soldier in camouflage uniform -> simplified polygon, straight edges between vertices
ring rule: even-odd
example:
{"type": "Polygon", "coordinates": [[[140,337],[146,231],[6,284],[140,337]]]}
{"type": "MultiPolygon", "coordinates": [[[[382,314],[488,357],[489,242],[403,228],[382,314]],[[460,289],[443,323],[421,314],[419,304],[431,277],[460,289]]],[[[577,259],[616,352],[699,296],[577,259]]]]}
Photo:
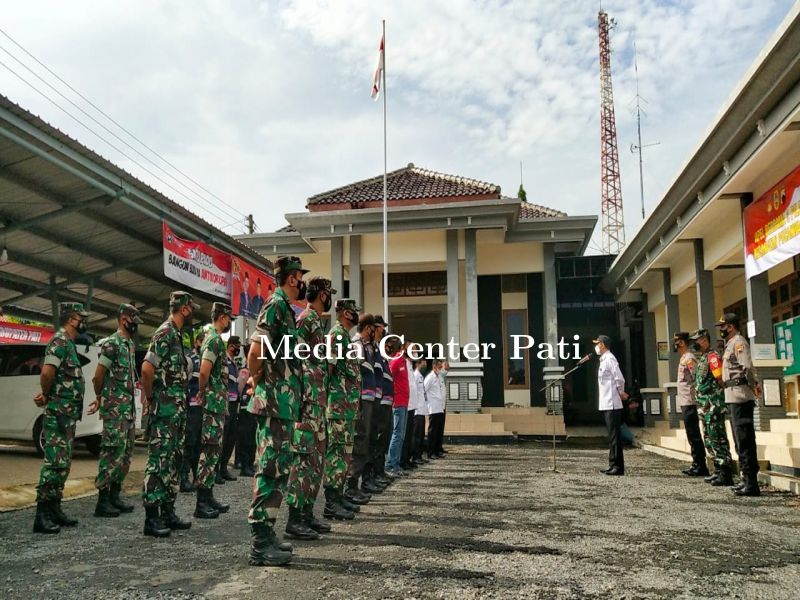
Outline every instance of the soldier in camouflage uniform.
{"type": "Polygon", "coordinates": [[[82,417],[85,383],[82,370],[74,340],[77,336],[86,333],[88,314],[81,303],[60,303],[59,308],[59,322],[61,326],[47,345],[40,379],[42,391],[33,399],[36,405],[44,408],[42,427],[44,459],[37,488],[37,510],[33,527],[35,533],[55,534],[60,532],[60,526],[76,526],[78,521],[64,514],[61,508],[61,501],[64,485],[70,471],[76,422],[82,417]]]}
{"type": "Polygon", "coordinates": [[[707,329],[697,329],[690,337],[699,351],[695,375],[696,398],[701,415],[704,433],[704,442],[709,455],[714,458],[715,472],[704,480],[715,486],[732,485],[731,457],[725,422],[728,411],[725,405],[723,388],[721,383],[722,373],[722,362],[716,351],[711,350],[709,333],[707,329]]]}
{"type": "Polygon", "coordinates": [[[253,498],[248,517],[251,528],[251,549],[249,559],[251,565],[284,565],[291,561],[291,552],[280,545],[273,529],[286,487],[293,456],[291,449],[293,426],[298,417],[302,385],[302,366],[293,353],[297,342],[295,315],[290,302],[304,299],[306,290],[302,277],[307,272],[298,257],[283,257],[276,259],[274,271],[278,287],[259,313],[248,356],[248,365],[256,388],[247,409],[256,416],[257,471],[253,483],[253,498]],[[267,341],[276,354],[271,354],[267,341]]]}
{"type": "Polygon", "coordinates": [[[201,450],[195,482],[197,493],[196,509],[194,515],[198,518],[217,518],[219,514],[228,512],[230,506],[219,502],[214,498],[213,491],[222,450],[222,438],[228,400],[228,369],[226,345],[220,334],[230,331],[233,317],[231,305],[216,301],[212,306],[211,318],[213,326],[205,337],[201,350],[201,361],[198,385],[197,401],[203,408],[203,415],[201,435],[201,450]]]}
{"type": "Polygon", "coordinates": [[[118,310],[118,330],[101,342],[97,368],[93,380],[96,399],[90,406],[88,414],[95,414],[99,409],[103,427],[98,473],[95,484],[99,492],[95,515],[99,517],[117,517],[122,512],[129,513],[135,508],[120,498],[121,488],[129,469],[135,438],[135,410],[134,397],[137,378],[135,368],[135,344],[132,338],[142,321],[138,309],[128,304],[121,304],[118,310]]]}
{"type": "MultiPolygon", "coordinates": [[[[353,299],[341,299],[336,302],[337,321],[329,333],[332,353],[328,368],[328,385],[326,418],[327,445],[324,468],[324,485],[326,502],[324,512],[325,518],[352,519],[359,506],[344,498],[344,487],[351,460],[360,393],[361,377],[358,357],[347,357],[352,344],[349,331],[358,321],[359,308],[353,299]]],[[[370,499],[363,494],[358,501],[363,504],[370,499]]]]}
{"type": "Polygon", "coordinates": [[[188,292],[176,291],[171,293],[170,302],[171,317],[155,331],[142,366],[142,378],[143,394],[147,404],[149,441],[148,456],[143,485],[143,502],[146,513],[144,536],[167,537],[172,529],[188,529],[192,523],[181,520],[173,511],[176,495],[177,469],[176,456],[178,444],[183,444],[183,428],[185,424],[185,399],[188,376],[188,364],[183,351],[181,328],[190,326],[193,314],[199,307],[188,292]]]}
{"type": "Polygon", "coordinates": [[[332,289],[330,280],[316,276],[308,282],[307,307],[299,316],[297,322],[298,342],[309,345],[310,356],[302,362],[303,374],[303,392],[300,409],[300,419],[295,425],[293,441],[294,460],[289,478],[287,502],[289,509],[289,518],[286,528],[286,534],[299,539],[320,539],[320,533],[328,533],[331,529],[328,524],[317,520],[312,512],[321,483],[326,446],[326,430],[325,413],[327,402],[327,360],[314,355],[315,347],[320,355],[325,346],[325,338],[320,315],[329,312],[332,306],[332,297],[336,290],[332,289]]]}

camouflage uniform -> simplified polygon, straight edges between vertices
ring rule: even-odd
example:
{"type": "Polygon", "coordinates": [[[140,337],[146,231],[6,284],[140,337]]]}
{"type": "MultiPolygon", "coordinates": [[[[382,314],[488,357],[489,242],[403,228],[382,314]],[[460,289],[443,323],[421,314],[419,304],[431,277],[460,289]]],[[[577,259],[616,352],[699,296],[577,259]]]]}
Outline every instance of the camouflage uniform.
{"type": "MultiPolygon", "coordinates": [[[[44,459],[37,488],[37,502],[60,501],[71,467],[72,451],[76,422],[81,418],[84,398],[85,384],[81,365],[75,344],[62,327],[55,334],[47,346],[45,353],[44,364],[53,366],[56,370],[55,379],[46,399],[43,420],[44,459]]],[[[61,304],[62,315],[66,311],[78,312],[83,317],[87,316],[80,304],[61,304]]]]}
{"type": "MultiPolygon", "coordinates": [[[[147,507],[174,503],[176,495],[175,488],[178,481],[177,458],[179,445],[183,445],[185,422],[186,387],[189,374],[187,362],[184,354],[181,331],[170,318],[160,326],[154,334],[145,359],[152,364],[155,370],[152,393],[152,397],[148,399],[148,425],[149,437],[148,456],[143,485],[143,504],[147,507]]],[[[190,303],[196,307],[187,293],[175,299],[179,302],[190,303]]]]}
{"type": "Polygon", "coordinates": [[[332,370],[329,375],[328,384],[326,417],[327,421],[327,445],[324,470],[324,487],[339,490],[343,488],[352,457],[353,446],[360,394],[361,379],[359,359],[346,359],[346,353],[351,343],[350,334],[338,320],[329,333],[332,339],[332,370]],[[338,360],[334,357],[343,356],[338,360]]]}
{"type": "Polygon", "coordinates": [[[217,468],[221,456],[224,421],[227,412],[228,390],[228,370],[226,345],[219,333],[212,328],[205,338],[200,352],[202,359],[211,362],[212,366],[204,396],[202,429],[201,434],[201,450],[195,482],[197,488],[212,489],[215,483],[217,468]]]}
{"type": "Polygon", "coordinates": [[[716,469],[729,469],[731,462],[730,450],[726,428],[726,416],[728,412],[724,400],[724,393],[716,379],[716,375],[721,374],[722,363],[718,355],[715,351],[710,350],[699,355],[695,372],[696,392],[696,399],[702,415],[702,421],[704,433],[704,443],[708,453],[713,458],[716,469]]]}
{"type": "Polygon", "coordinates": [[[103,429],[98,471],[95,485],[100,490],[108,488],[113,484],[122,484],[128,472],[134,445],[135,433],[135,419],[134,388],[136,380],[134,342],[117,331],[102,342],[98,362],[106,368],[101,397],[100,416],[103,421],[103,429]]]}
{"type": "Polygon", "coordinates": [[[289,300],[282,288],[278,288],[263,307],[257,321],[256,329],[251,339],[252,343],[261,344],[261,336],[266,336],[276,349],[286,335],[290,359],[278,356],[273,360],[266,348],[261,363],[261,372],[247,410],[256,416],[257,425],[256,438],[256,456],[257,470],[253,485],[253,497],[247,522],[274,525],[286,488],[293,455],[291,449],[293,423],[297,420],[303,377],[300,361],[293,356],[297,333],[294,313],[289,300]]]}
{"type": "MultiPolygon", "coordinates": [[[[314,358],[313,354],[302,363],[303,377],[303,390],[299,422],[295,424],[292,445],[292,449],[295,455],[289,478],[287,505],[301,509],[308,505],[313,506],[322,481],[323,465],[326,449],[326,431],[325,412],[327,401],[327,360],[314,358]]],[[[297,324],[297,334],[299,341],[307,343],[312,349],[325,343],[320,315],[309,305],[299,316],[297,324]]]]}

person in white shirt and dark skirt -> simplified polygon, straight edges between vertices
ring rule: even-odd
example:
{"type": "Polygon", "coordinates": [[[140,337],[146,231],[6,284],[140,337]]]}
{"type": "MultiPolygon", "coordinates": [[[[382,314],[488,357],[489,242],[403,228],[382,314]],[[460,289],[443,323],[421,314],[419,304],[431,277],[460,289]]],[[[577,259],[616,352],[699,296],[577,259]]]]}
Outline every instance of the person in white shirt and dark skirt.
{"type": "Polygon", "coordinates": [[[614,477],[624,475],[624,469],[623,444],[620,431],[622,423],[623,409],[623,401],[628,399],[628,395],[624,390],[625,380],[620,370],[617,360],[610,351],[610,338],[605,335],[599,335],[594,341],[596,354],[599,355],[598,382],[599,409],[603,415],[609,438],[609,467],[600,472],[614,477]]]}

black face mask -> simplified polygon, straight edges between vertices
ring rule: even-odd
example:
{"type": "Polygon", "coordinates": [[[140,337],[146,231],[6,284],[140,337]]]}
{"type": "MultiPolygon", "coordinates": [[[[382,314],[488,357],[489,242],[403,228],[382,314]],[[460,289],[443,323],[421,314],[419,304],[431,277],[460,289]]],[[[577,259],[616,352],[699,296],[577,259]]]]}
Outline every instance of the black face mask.
{"type": "Polygon", "coordinates": [[[230,322],[229,322],[225,328],[223,329],[223,333],[226,333],[230,331],[232,326],[230,322]]]}
{"type": "Polygon", "coordinates": [[[85,334],[87,331],[87,324],[85,320],[81,319],[79,323],[76,327],[77,332],[80,336],[81,335],[85,334]]]}
{"type": "Polygon", "coordinates": [[[345,311],[344,315],[347,320],[352,324],[354,325],[358,322],[358,318],[357,314],[352,311],[345,311]]]}
{"type": "Polygon", "coordinates": [[[727,339],[729,337],[730,333],[730,331],[728,327],[721,329],[720,332],[723,339],[727,339]]]}
{"type": "Polygon", "coordinates": [[[135,335],[138,330],[138,324],[133,322],[129,322],[124,324],[124,328],[131,336],[135,335]]]}
{"type": "Polygon", "coordinates": [[[297,286],[298,293],[297,300],[300,301],[305,300],[306,296],[307,287],[305,281],[300,280],[297,286]]]}
{"type": "Polygon", "coordinates": [[[189,314],[184,316],[184,328],[189,326],[192,324],[193,314],[190,312],[189,314]]]}
{"type": "Polygon", "coordinates": [[[323,306],[324,312],[328,312],[331,310],[332,306],[332,297],[326,293],[326,297],[323,303],[323,306]]]}

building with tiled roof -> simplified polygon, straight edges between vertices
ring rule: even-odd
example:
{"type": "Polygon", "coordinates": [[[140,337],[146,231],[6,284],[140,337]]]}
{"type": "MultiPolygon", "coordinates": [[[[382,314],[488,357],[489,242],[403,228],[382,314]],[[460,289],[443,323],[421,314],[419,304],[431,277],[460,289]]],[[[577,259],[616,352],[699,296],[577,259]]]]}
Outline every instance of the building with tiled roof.
{"type": "MultiPolygon", "coordinates": [[[[459,360],[450,362],[448,411],[475,412],[482,406],[510,405],[541,406],[544,361],[510,358],[507,336],[532,332],[546,339],[557,337],[556,257],[581,257],[595,228],[597,216],[570,216],[556,209],[502,195],[500,186],[471,177],[448,174],[410,164],[387,174],[388,316],[391,331],[419,342],[446,342],[452,338],[460,351],[459,360]],[[495,343],[494,360],[479,360],[464,351],[470,344],[495,343]]],[[[306,211],[284,215],[288,223],[275,232],[241,236],[240,240],[270,259],[282,254],[298,255],[310,273],[331,279],[339,297],[353,297],[368,313],[383,314],[383,175],[379,175],[330,189],[307,198],[306,211]]]]}

